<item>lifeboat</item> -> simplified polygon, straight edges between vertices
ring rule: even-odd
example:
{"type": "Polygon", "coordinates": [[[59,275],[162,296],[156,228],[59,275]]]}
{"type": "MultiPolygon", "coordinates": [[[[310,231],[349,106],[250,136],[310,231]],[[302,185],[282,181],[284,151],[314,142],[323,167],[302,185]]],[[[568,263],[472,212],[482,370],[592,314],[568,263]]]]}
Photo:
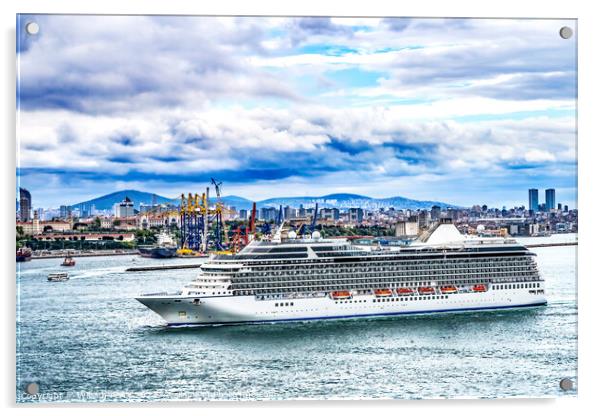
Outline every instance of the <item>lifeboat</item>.
{"type": "Polygon", "coordinates": [[[473,286],[472,289],[473,292],[486,292],[487,290],[486,286],[482,284],[477,284],[473,286]]]}
{"type": "Polygon", "coordinates": [[[331,298],[335,300],[344,299],[348,299],[352,297],[350,292],[348,291],[334,291],[330,293],[331,298]]]}
{"type": "Polygon", "coordinates": [[[410,288],[405,288],[401,287],[403,288],[397,288],[396,290],[397,294],[401,296],[405,296],[414,294],[414,290],[410,288]]]}
{"type": "Polygon", "coordinates": [[[378,297],[387,297],[392,295],[392,290],[390,289],[375,289],[374,291],[374,295],[378,297]]]}
{"type": "Polygon", "coordinates": [[[440,289],[440,290],[442,294],[446,294],[457,293],[457,289],[455,286],[449,285],[451,286],[442,286],[440,289]]]}
{"type": "Polygon", "coordinates": [[[430,287],[419,287],[418,290],[419,294],[424,295],[434,294],[435,292],[434,288],[430,287]]]}

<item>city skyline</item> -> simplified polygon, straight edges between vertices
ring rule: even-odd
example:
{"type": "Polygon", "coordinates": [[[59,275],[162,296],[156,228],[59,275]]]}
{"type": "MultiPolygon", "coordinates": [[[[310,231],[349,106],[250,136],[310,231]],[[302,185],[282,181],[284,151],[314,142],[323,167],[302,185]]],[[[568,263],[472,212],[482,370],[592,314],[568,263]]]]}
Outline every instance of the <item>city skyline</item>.
{"type": "Polygon", "coordinates": [[[454,205],[527,206],[526,188],[556,188],[555,200],[576,208],[575,39],[565,40],[558,37],[558,26],[575,24],[572,20],[248,18],[108,16],[34,16],[42,29],[35,37],[20,36],[18,48],[19,73],[18,186],[30,189],[35,207],[55,207],[124,189],[136,189],[169,196],[202,191],[212,176],[224,182],[224,193],[254,200],[276,197],[353,193],[377,198],[394,196],[447,202],[454,205]]]}
{"type": "MultiPolygon", "coordinates": [[[[406,204],[422,203],[423,207],[412,207],[400,208],[393,205],[403,204],[403,201],[386,203],[389,199],[394,201],[395,197],[379,199],[364,195],[346,194],[336,194],[271,198],[264,200],[251,200],[233,195],[222,195],[223,203],[232,208],[240,208],[247,211],[246,203],[258,203],[258,208],[266,206],[274,208],[278,205],[288,208],[300,207],[311,208],[316,203],[320,204],[319,200],[337,197],[340,201],[327,200],[326,208],[332,207],[345,210],[350,209],[362,208],[362,204],[372,205],[377,204],[382,209],[392,208],[398,210],[420,211],[424,210],[439,209],[464,210],[476,207],[487,207],[487,209],[502,210],[524,209],[528,211],[543,212],[554,210],[562,211],[577,209],[561,202],[557,202],[555,197],[556,189],[552,188],[545,189],[545,198],[543,203],[538,203],[539,188],[529,188],[526,204],[494,206],[481,203],[476,203],[469,206],[456,206],[448,204],[443,201],[423,201],[408,199],[406,204]],[[342,206],[340,200],[343,196],[347,198],[358,197],[362,199],[343,200],[342,206]],[[237,204],[242,204],[243,208],[230,203],[233,197],[237,204]],[[274,205],[278,200],[283,200],[274,205]],[[360,202],[358,201],[369,201],[373,202],[360,202]],[[270,202],[268,205],[261,204],[270,202]]],[[[99,196],[99,198],[105,198],[114,195],[123,195],[123,199],[114,203],[108,208],[97,208],[95,202],[96,198],[92,200],[56,207],[33,207],[32,202],[32,195],[25,189],[20,187],[21,203],[17,202],[17,212],[23,218],[23,194],[27,195],[27,203],[30,209],[25,212],[42,211],[46,213],[58,211],[61,217],[70,216],[72,211],[87,213],[84,217],[115,210],[115,206],[125,201],[132,203],[133,209],[145,207],[168,205],[178,205],[180,196],[170,199],[155,193],[142,193],[147,195],[141,200],[135,197],[130,198],[131,193],[141,193],[136,190],[122,190],[111,194],[99,196]],[[147,201],[149,194],[153,201],[147,201]],[[157,201],[159,197],[161,201],[157,201]]],[[[323,205],[319,208],[324,208],[324,200],[323,205]]]]}

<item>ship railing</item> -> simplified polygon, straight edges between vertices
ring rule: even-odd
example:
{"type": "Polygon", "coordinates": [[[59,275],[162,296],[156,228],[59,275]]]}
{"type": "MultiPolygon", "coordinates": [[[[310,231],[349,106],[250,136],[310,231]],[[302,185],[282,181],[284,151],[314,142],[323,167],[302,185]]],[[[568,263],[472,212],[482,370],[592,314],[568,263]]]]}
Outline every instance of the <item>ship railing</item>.
{"type": "Polygon", "coordinates": [[[142,294],[142,296],[178,296],[182,294],[182,291],[174,292],[168,293],[170,292],[163,291],[165,292],[147,293],[142,294]]]}

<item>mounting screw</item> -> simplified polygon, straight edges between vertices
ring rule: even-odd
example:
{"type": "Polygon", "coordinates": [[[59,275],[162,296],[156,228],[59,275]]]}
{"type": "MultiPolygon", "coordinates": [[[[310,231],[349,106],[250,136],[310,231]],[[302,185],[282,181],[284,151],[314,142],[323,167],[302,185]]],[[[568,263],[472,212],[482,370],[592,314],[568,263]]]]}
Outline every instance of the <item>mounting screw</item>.
{"type": "Polygon", "coordinates": [[[569,378],[564,378],[562,379],[561,379],[559,384],[561,389],[565,391],[573,390],[574,388],[574,382],[569,378]]]}
{"type": "Polygon", "coordinates": [[[39,25],[35,22],[28,22],[25,27],[26,32],[30,35],[35,35],[39,33],[39,25]]]}
{"type": "Polygon", "coordinates": [[[571,38],[573,34],[573,30],[569,27],[567,26],[565,26],[561,28],[559,32],[561,38],[566,39],[567,39],[571,38]]]}
{"type": "Polygon", "coordinates": [[[34,395],[38,394],[39,390],[39,386],[37,383],[33,382],[27,384],[25,389],[26,393],[30,395],[34,395]]]}

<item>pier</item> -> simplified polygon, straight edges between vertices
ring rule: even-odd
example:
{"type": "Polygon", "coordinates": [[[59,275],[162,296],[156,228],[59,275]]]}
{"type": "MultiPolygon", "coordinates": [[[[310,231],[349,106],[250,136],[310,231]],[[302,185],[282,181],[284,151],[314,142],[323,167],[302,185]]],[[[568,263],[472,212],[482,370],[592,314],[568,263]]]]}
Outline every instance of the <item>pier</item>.
{"type": "Polygon", "coordinates": [[[550,247],[559,246],[577,246],[578,242],[576,241],[572,241],[574,242],[566,242],[550,243],[530,244],[525,244],[524,246],[528,248],[550,247]]]}
{"type": "Polygon", "coordinates": [[[131,267],[124,270],[127,272],[132,272],[155,271],[161,270],[182,269],[188,269],[199,268],[202,263],[196,264],[183,264],[161,265],[147,266],[131,267]]]}

